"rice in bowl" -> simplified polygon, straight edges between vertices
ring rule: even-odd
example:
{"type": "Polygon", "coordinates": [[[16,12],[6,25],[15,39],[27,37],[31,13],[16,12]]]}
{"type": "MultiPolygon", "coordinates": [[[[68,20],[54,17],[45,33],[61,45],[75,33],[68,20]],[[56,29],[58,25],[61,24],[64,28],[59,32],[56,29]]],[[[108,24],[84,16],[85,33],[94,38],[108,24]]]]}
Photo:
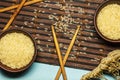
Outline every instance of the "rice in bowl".
{"type": "Polygon", "coordinates": [[[33,42],[30,37],[29,37],[21,32],[22,33],[18,32],[10,32],[12,33],[8,33],[3,36],[0,40],[0,62],[8,67],[12,68],[13,69],[19,69],[24,67],[30,63],[33,58],[35,52],[35,48],[33,42]]]}
{"type": "Polygon", "coordinates": [[[97,26],[102,35],[109,39],[114,40],[120,40],[120,5],[116,3],[112,3],[114,4],[109,4],[102,8],[97,16],[97,26]]]}

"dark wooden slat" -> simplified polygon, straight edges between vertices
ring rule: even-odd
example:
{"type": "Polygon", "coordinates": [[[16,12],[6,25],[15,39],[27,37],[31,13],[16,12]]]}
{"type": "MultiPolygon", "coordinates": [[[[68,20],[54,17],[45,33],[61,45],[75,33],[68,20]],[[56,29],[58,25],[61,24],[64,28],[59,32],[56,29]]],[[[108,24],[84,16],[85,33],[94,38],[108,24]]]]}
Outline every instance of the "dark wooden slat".
{"type": "MultiPolygon", "coordinates": [[[[91,70],[95,68],[95,66],[92,66],[88,65],[90,66],[82,64],[77,64],[72,62],[68,62],[67,61],[66,66],[76,68],[80,68],[84,69],[91,70]]],[[[46,60],[45,58],[39,57],[41,58],[37,58],[36,61],[50,64],[57,64],[58,66],[58,63],[56,62],[59,62],[53,59],[50,59],[46,60]]]]}
{"type": "MultiPolygon", "coordinates": [[[[81,63],[79,62],[84,63],[88,64],[86,63],[91,64],[95,65],[99,63],[99,62],[94,61],[90,61],[88,62],[84,59],[77,58],[73,60],[74,59],[69,57],[67,60],[67,61],[71,61],[72,62],[73,61],[81,63]]],[[[58,59],[58,56],[54,54],[49,54],[51,53],[48,54],[40,52],[38,52],[38,56],[41,57],[46,57],[50,58],[48,57],[55,59],[59,60],[58,59]]]]}

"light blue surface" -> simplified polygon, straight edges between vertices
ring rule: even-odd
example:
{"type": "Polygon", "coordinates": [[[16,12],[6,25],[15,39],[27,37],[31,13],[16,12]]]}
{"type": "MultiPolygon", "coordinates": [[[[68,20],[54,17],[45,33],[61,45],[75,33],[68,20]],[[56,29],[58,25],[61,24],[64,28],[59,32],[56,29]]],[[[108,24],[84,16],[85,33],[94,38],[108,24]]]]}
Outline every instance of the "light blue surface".
{"type": "MultiPolygon", "coordinates": [[[[58,70],[59,66],[55,66],[41,63],[35,63],[30,67],[32,68],[28,68],[30,69],[26,71],[21,75],[13,77],[12,76],[8,76],[8,73],[3,72],[5,71],[0,70],[0,80],[54,80],[55,77],[58,70]]],[[[80,80],[80,79],[82,75],[88,73],[86,72],[90,72],[89,71],[77,69],[69,68],[65,68],[65,69],[67,73],[68,80],[80,80]]],[[[108,80],[115,80],[109,76],[107,76],[108,80]]],[[[63,80],[61,76],[60,80],[63,80]]]]}

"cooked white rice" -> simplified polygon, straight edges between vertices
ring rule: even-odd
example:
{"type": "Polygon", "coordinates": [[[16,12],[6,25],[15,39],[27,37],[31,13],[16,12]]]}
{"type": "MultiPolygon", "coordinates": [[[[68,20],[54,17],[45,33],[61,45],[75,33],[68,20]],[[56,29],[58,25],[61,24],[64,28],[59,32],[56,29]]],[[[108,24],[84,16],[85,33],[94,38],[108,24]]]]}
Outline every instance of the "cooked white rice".
{"type": "Polygon", "coordinates": [[[110,4],[106,6],[100,11],[100,12],[97,17],[97,24],[98,28],[103,35],[108,38],[113,40],[117,40],[120,39],[120,5],[116,4],[110,4]]]}
{"type": "Polygon", "coordinates": [[[1,63],[13,69],[18,69],[23,67],[30,63],[31,59],[32,60],[34,53],[34,45],[31,39],[27,36],[22,33],[13,32],[13,33],[6,34],[5,36],[0,39],[0,59],[1,63]]]}

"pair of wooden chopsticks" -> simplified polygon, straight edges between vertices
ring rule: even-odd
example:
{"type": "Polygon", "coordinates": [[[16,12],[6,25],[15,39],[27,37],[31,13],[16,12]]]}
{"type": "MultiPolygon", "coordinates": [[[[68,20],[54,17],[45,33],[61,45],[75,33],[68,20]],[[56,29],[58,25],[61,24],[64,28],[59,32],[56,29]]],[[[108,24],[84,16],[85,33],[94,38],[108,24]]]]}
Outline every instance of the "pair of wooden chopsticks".
{"type": "Polygon", "coordinates": [[[54,26],[52,26],[52,31],[54,39],[55,45],[56,45],[56,49],[59,59],[60,65],[62,72],[62,73],[64,80],[67,80],[66,74],[63,63],[61,54],[60,50],[57,39],[56,34],[54,28],[54,26]]]}
{"type": "Polygon", "coordinates": [[[2,12],[16,8],[17,8],[13,15],[11,17],[7,24],[5,26],[3,30],[1,31],[4,31],[8,29],[15,18],[20,11],[23,6],[24,4],[24,6],[27,5],[32,4],[43,0],[34,0],[27,2],[26,1],[28,0],[22,0],[22,1],[19,5],[11,6],[7,8],[1,9],[0,12],[2,12]],[[26,2],[26,3],[25,4],[25,2],[26,2]]]}
{"type": "Polygon", "coordinates": [[[56,35],[54,28],[54,26],[52,26],[52,31],[53,35],[56,48],[57,53],[59,58],[60,66],[59,71],[58,71],[56,76],[55,79],[56,80],[58,80],[60,76],[61,72],[62,72],[62,73],[64,80],[67,80],[66,73],[64,67],[65,64],[70,52],[75,41],[75,40],[80,28],[80,26],[77,26],[77,29],[71,41],[66,53],[64,58],[62,62],[62,58],[59,46],[56,35]]]}
{"type": "MultiPolygon", "coordinates": [[[[0,12],[3,12],[8,11],[13,9],[18,8],[19,4],[15,5],[1,9],[0,8],[0,12]]],[[[25,6],[33,4],[38,2],[42,2],[44,0],[33,0],[25,2],[26,3],[22,6],[25,6]]]]}

